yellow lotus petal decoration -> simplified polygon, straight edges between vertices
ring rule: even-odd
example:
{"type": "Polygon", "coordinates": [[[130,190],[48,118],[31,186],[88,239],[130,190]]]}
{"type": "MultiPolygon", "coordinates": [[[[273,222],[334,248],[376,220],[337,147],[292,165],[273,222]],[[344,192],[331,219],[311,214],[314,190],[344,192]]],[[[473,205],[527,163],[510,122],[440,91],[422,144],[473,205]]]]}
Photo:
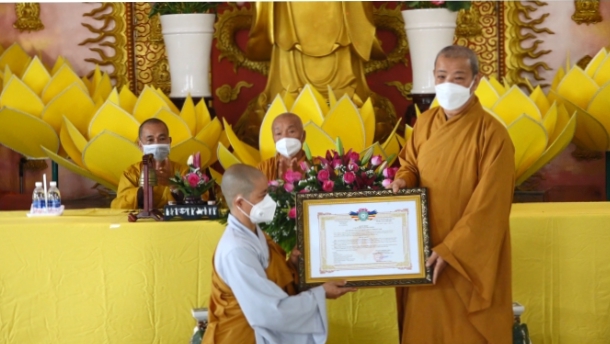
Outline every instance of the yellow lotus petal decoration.
{"type": "Polygon", "coordinates": [[[311,121],[320,127],[324,121],[324,113],[319,102],[317,97],[314,93],[313,89],[310,85],[306,85],[295,101],[294,105],[291,107],[290,112],[294,113],[300,117],[303,123],[311,121]]]}
{"type": "MultiPolygon", "coordinates": [[[[309,147],[311,152],[313,156],[325,156],[327,150],[332,150],[336,149],[335,145],[336,141],[332,137],[316,124],[312,122],[305,123],[304,129],[306,133],[306,142],[309,147]]],[[[349,149],[347,146],[343,146],[349,149]]]]}
{"type": "Polygon", "coordinates": [[[129,90],[129,88],[124,86],[119,93],[119,104],[123,109],[129,113],[133,113],[133,111],[137,102],[138,98],[129,90]]]}
{"type": "Polygon", "coordinates": [[[186,99],[182,108],[180,112],[180,116],[184,121],[187,125],[192,135],[196,135],[197,131],[196,132],[197,126],[197,117],[194,103],[189,93],[186,99]]]}
{"type": "Polygon", "coordinates": [[[296,100],[296,98],[293,94],[289,92],[285,92],[284,96],[282,98],[284,105],[285,103],[286,108],[292,108],[296,100]]]}
{"type": "Polygon", "coordinates": [[[42,115],[42,119],[53,127],[58,133],[61,126],[61,121],[65,115],[78,129],[82,133],[86,134],[88,131],[88,125],[95,109],[95,105],[89,96],[85,91],[76,84],[73,84],[64,90],[48,103],[42,115]]]}
{"type": "Polygon", "coordinates": [[[223,119],[224,128],[230,143],[234,150],[236,157],[245,164],[250,165],[256,167],[261,160],[260,153],[253,148],[249,146],[243,142],[239,140],[229,124],[223,119]]]}
{"type": "Polygon", "coordinates": [[[594,78],[594,76],[599,68],[603,63],[606,58],[607,58],[608,54],[606,50],[602,48],[592,59],[588,64],[585,69],[585,72],[589,77],[594,78]]]}
{"type": "MultiPolygon", "coordinates": [[[[64,118],[60,132],[59,137],[60,137],[61,147],[64,149],[65,153],[73,162],[75,164],[82,168],[86,167],[85,166],[82,160],[82,152],[86,143],[86,139],[84,139],[85,143],[83,146],[79,136],[80,134],[77,129],[73,127],[74,131],[68,128],[69,119],[64,118]],[[71,138],[75,135],[75,139],[71,138]]],[[[62,156],[65,154],[57,154],[62,156]]],[[[51,156],[48,157],[52,158],[51,156]]]]}
{"type": "Polygon", "coordinates": [[[101,106],[91,120],[89,124],[88,133],[88,137],[95,137],[105,130],[113,132],[127,139],[131,142],[138,142],[138,134],[139,124],[133,116],[113,102],[108,101],[101,106]]]}
{"type": "Polygon", "coordinates": [[[543,118],[548,111],[551,106],[547,97],[543,92],[540,86],[536,86],[538,87],[534,88],[530,96],[530,97],[535,104],[538,108],[543,116],[543,118]]]}
{"type": "Polygon", "coordinates": [[[542,116],[541,116],[540,111],[534,102],[515,85],[503,95],[501,96],[499,100],[491,109],[494,113],[501,117],[506,125],[510,125],[519,117],[523,114],[526,114],[536,121],[540,121],[542,116]]]}
{"type": "Polygon", "coordinates": [[[5,50],[0,56],[0,69],[5,69],[5,66],[9,66],[12,72],[18,76],[22,76],[26,69],[32,59],[19,44],[15,43],[5,50]]]}
{"type": "Polygon", "coordinates": [[[261,159],[265,160],[275,156],[276,152],[272,129],[273,121],[280,115],[287,112],[287,108],[278,93],[278,95],[274,99],[266,113],[262,121],[259,134],[259,144],[261,159]]]}
{"type": "Polygon", "coordinates": [[[210,167],[208,169],[210,173],[211,178],[215,180],[216,184],[221,185],[222,181],[222,174],[214,169],[210,167]]]}
{"type": "Polygon", "coordinates": [[[331,109],[321,125],[321,129],[328,134],[335,141],[339,136],[343,144],[347,149],[352,149],[357,152],[362,151],[365,147],[365,133],[364,126],[361,115],[355,105],[346,97],[342,97],[338,102],[333,109],[331,109]]]}
{"type": "Polygon", "coordinates": [[[161,108],[153,117],[163,121],[167,126],[169,130],[170,135],[172,138],[172,147],[176,144],[186,140],[192,137],[190,130],[188,126],[184,120],[179,116],[172,112],[166,108],[161,108]]]}
{"type": "MultiPolygon", "coordinates": [[[[106,99],[106,101],[114,104],[118,106],[120,106],[120,97],[118,92],[116,88],[113,88],[106,99]]],[[[97,109],[101,108],[101,104],[100,107],[97,109]]]]}
{"type": "Polygon", "coordinates": [[[202,98],[195,107],[196,115],[196,132],[198,133],[205,127],[209,124],[211,120],[211,116],[208,109],[205,104],[205,102],[202,98]]]}
{"type": "Polygon", "coordinates": [[[83,94],[89,95],[89,91],[82,81],[71,68],[67,65],[63,65],[56,74],[54,74],[49,82],[45,87],[42,92],[41,96],[41,100],[46,104],[50,102],[54,98],[58,95],[63,92],[69,87],[73,85],[77,85],[81,89],[83,94]]]}
{"type": "Polygon", "coordinates": [[[216,117],[205,127],[195,136],[195,139],[204,143],[211,149],[211,157],[209,163],[211,165],[217,161],[217,151],[216,147],[218,144],[223,133],[222,125],[219,119],[216,117]]]}
{"type": "Polygon", "coordinates": [[[232,154],[225,146],[224,144],[220,143],[219,143],[217,148],[217,152],[218,160],[222,166],[225,170],[229,168],[231,166],[235,164],[239,164],[242,163],[239,159],[232,154]]]}
{"type": "Polygon", "coordinates": [[[595,72],[594,76],[593,77],[594,81],[599,85],[602,85],[610,81],[610,54],[609,54],[600,65],[595,72]]]}
{"type": "Polygon", "coordinates": [[[37,96],[41,95],[44,88],[49,82],[51,80],[51,76],[44,65],[40,59],[36,56],[31,62],[28,66],[23,75],[22,80],[37,96]]]}
{"type": "Polygon", "coordinates": [[[515,161],[516,175],[520,176],[540,158],[546,147],[548,142],[547,134],[543,126],[538,122],[526,115],[522,115],[510,125],[506,127],[515,147],[515,161]]]}
{"type": "Polygon", "coordinates": [[[142,159],[142,153],[137,145],[118,135],[109,131],[105,131],[100,134],[89,141],[83,152],[83,161],[86,168],[92,173],[102,178],[117,186],[121,176],[128,167],[142,159]]]}
{"type": "Polygon", "coordinates": [[[584,109],[586,108],[590,100],[599,88],[596,82],[590,77],[579,67],[575,67],[568,71],[568,72],[558,86],[557,91],[559,95],[573,103],[577,106],[584,109]]]}
{"type": "Polygon", "coordinates": [[[483,78],[480,82],[475,92],[480,100],[483,107],[491,108],[500,98],[500,95],[496,89],[487,78],[483,78]]]}
{"type": "Polygon", "coordinates": [[[165,100],[152,88],[146,85],[138,98],[138,99],[134,107],[133,114],[136,119],[140,123],[151,117],[151,114],[156,114],[160,110],[165,108],[170,112],[172,112],[165,100]]]}
{"type": "Polygon", "coordinates": [[[59,138],[55,130],[49,124],[42,121],[38,118],[22,111],[3,106],[0,110],[0,143],[17,152],[31,159],[38,159],[45,158],[46,154],[40,149],[41,145],[48,148],[50,151],[57,152],[59,148],[59,138]],[[22,133],[29,133],[33,136],[26,136],[22,133]]]}
{"type": "Polygon", "coordinates": [[[56,154],[44,147],[41,147],[47,156],[54,162],[72,172],[90,179],[98,183],[111,190],[116,191],[117,189],[117,185],[109,182],[104,179],[97,176],[80,166],[75,164],[69,160],[60,156],[56,154]]]}
{"type": "Polygon", "coordinates": [[[373,144],[376,126],[376,121],[375,116],[374,109],[371,98],[368,98],[365,102],[360,110],[361,115],[364,129],[365,146],[370,146],[373,144]]]}
{"type": "Polygon", "coordinates": [[[9,107],[29,114],[36,117],[40,118],[44,108],[44,104],[32,89],[14,75],[12,75],[0,95],[0,107],[9,107]]]}

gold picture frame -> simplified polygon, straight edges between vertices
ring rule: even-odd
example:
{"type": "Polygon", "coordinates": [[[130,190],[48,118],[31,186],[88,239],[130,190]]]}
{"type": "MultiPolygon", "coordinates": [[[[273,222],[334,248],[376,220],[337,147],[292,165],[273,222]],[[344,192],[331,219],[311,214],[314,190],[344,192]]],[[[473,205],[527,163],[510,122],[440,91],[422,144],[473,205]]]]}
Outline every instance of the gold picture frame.
{"type": "Polygon", "coordinates": [[[299,285],[302,291],[331,280],[347,280],[347,286],[364,287],[388,287],[432,284],[432,270],[424,265],[430,256],[431,251],[428,221],[427,190],[424,188],[402,189],[396,194],[389,190],[297,194],[296,200],[297,218],[297,247],[301,254],[299,261],[299,285]]]}

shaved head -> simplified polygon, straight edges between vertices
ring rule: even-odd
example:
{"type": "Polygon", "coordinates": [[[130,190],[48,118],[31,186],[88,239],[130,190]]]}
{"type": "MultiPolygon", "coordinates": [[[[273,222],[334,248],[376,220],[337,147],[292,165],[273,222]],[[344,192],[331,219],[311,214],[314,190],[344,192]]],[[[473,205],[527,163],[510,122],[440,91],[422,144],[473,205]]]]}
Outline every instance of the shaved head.
{"type": "Polygon", "coordinates": [[[298,139],[304,142],[305,138],[303,124],[300,117],[293,113],[285,113],[278,115],[274,120],[272,124],[272,130],[273,136],[275,143],[281,139],[290,137],[298,139]]]}
{"type": "Polygon", "coordinates": [[[467,47],[456,45],[451,45],[442,49],[437,55],[435,62],[435,68],[436,70],[439,57],[443,57],[453,59],[467,59],[473,76],[479,74],[479,63],[477,55],[474,51],[467,47]]]}
{"type": "Polygon", "coordinates": [[[250,199],[253,192],[262,190],[266,195],[267,180],[264,174],[257,169],[251,166],[243,164],[235,164],[228,168],[222,176],[221,189],[230,210],[233,211],[233,206],[237,197],[241,196],[246,199],[250,199]]]}

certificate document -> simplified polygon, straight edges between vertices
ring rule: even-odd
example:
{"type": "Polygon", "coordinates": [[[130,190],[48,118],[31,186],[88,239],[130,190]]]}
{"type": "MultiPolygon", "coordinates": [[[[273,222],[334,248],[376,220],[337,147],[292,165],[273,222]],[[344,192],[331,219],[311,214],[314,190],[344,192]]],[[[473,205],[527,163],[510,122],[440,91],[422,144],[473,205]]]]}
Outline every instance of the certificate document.
{"type": "MultiPolygon", "coordinates": [[[[298,245],[304,259],[304,283],[311,285],[329,280],[344,279],[363,282],[360,286],[377,285],[374,281],[386,281],[378,285],[425,284],[429,271],[425,267],[425,260],[429,254],[427,221],[421,221],[425,214],[421,197],[417,195],[386,197],[356,197],[368,192],[358,192],[342,193],[334,198],[328,199],[334,194],[328,194],[322,199],[303,199],[302,208],[297,208],[297,227],[298,245]],[[396,280],[410,278],[409,282],[397,283],[396,280]]],[[[393,196],[385,191],[376,191],[374,195],[393,196]]],[[[313,196],[305,195],[298,198],[305,198],[313,196]]]]}

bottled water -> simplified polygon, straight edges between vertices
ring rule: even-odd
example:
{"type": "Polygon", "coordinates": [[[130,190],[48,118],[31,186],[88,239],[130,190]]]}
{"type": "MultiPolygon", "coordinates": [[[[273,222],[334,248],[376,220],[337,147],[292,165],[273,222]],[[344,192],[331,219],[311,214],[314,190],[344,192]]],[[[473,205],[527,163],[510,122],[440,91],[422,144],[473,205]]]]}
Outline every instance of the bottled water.
{"type": "Polygon", "coordinates": [[[48,191],[48,210],[51,212],[58,212],[60,211],[61,203],[61,197],[59,189],[57,187],[57,183],[53,181],[51,182],[50,183],[50,187],[48,191]]]}
{"type": "Polygon", "coordinates": [[[42,187],[42,182],[36,182],[35,184],[35,188],[33,192],[32,201],[32,208],[31,212],[34,213],[40,213],[44,212],[46,207],[45,194],[44,190],[42,187]]]}

